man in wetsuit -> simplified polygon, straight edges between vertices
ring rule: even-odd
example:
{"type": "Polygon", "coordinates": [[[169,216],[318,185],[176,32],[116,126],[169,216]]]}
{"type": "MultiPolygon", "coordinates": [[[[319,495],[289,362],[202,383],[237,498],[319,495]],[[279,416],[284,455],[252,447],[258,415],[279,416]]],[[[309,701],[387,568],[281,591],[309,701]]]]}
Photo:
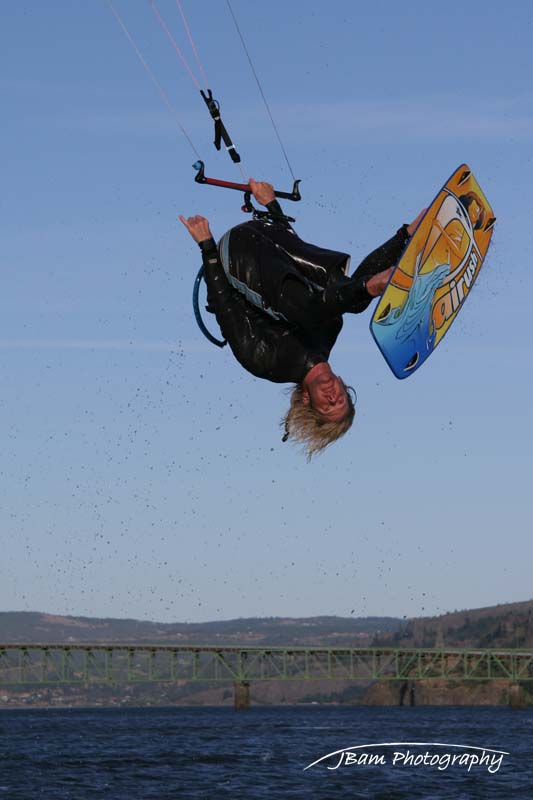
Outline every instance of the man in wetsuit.
{"type": "Polygon", "coordinates": [[[364,259],[351,278],[346,276],[351,256],[304,243],[296,234],[283,215],[271,185],[251,179],[250,186],[256,200],[268,209],[269,217],[244,223],[232,229],[222,237],[217,248],[206,219],[202,217],[180,218],[202,251],[209,306],[213,309],[223,334],[240,364],[254,375],[276,382],[293,382],[295,386],[291,398],[291,406],[285,418],[285,436],[304,444],[309,458],[345,433],[352,424],[355,411],[349,388],[331,369],[328,358],[342,327],[342,313],[360,313],[382,292],[419,218],[409,226],[405,225],[387,242],[364,259]]]}

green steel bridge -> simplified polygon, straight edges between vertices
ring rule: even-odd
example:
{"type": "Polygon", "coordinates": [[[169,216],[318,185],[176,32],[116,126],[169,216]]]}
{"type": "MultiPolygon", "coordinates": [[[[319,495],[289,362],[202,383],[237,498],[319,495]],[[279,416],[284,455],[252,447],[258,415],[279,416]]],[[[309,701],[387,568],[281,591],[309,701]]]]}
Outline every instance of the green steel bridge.
{"type": "Polygon", "coordinates": [[[319,679],[366,681],[418,681],[436,679],[451,681],[505,681],[515,683],[533,680],[533,650],[449,649],[442,648],[426,649],[359,647],[254,647],[103,643],[93,644],[28,644],[0,644],[0,687],[31,684],[45,685],[60,684],[175,682],[203,681],[248,684],[255,681],[290,680],[304,681],[319,679]]]}

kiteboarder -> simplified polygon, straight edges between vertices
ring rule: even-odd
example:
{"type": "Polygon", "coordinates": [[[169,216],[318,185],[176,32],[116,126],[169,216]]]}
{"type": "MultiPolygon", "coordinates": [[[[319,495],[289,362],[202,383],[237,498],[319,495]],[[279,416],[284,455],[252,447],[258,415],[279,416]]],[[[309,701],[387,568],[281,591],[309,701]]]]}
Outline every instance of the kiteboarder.
{"type": "Polygon", "coordinates": [[[257,202],[267,208],[267,215],[234,227],[222,237],[217,247],[207,220],[203,216],[179,217],[201,249],[208,294],[208,306],[215,314],[222,333],[240,364],[254,375],[274,382],[294,384],[289,409],[284,419],[285,436],[303,445],[309,459],[344,434],[351,426],[355,413],[352,391],[330,368],[329,356],[342,327],[342,313],[360,313],[383,291],[397,262],[421,215],[410,225],[403,225],[392,238],[365,258],[351,277],[347,276],[350,259],[348,254],[324,249],[302,241],[284,216],[270,184],[250,179],[250,187],[257,202]]]}

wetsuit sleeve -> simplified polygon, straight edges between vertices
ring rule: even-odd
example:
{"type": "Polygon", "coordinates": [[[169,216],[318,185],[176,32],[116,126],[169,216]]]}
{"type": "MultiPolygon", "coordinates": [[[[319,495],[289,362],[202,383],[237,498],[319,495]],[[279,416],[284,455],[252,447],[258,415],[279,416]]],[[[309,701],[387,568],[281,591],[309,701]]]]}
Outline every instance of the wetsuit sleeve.
{"type": "Polygon", "coordinates": [[[394,236],[366,257],[355,271],[351,277],[341,277],[329,282],[323,291],[314,290],[310,285],[291,276],[285,279],[280,295],[279,310],[285,317],[306,330],[311,330],[345,313],[359,313],[365,310],[373,299],[366,289],[366,281],[373,276],[395,265],[398,261],[409,239],[406,224],[394,236]]]}
{"type": "MultiPolygon", "coordinates": [[[[231,314],[233,308],[238,297],[238,293],[230,286],[221,263],[217,247],[213,238],[200,243],[200,248],[202,252],[202,257],[205,281],[207,286],[207,297],[208,305],[214,312],[221,327],[221,319],[231,314]]],[[[224,338],[229,338],[223,330],[224,338]]]]}
{"type": "Polygon", "coordinates": [[[221,263],[215,242],[211,239],[201,243],[208,304],[214,312],[222,333],[239,363],[252,374],[276,382],[299,382],[305,373],[302,367],[308,357],[305,347],[292,337],[286,341],[296,351],[281,365],[280,354],[280,323],[273,320],[245,300],[243,296],[230,285],[221,263]]]}
{"type": "Polygon", "coordinates": [[[289,222],[286,218],[282,209],[276,198],[266,206],[267,209],[278,224],[282,225],[282,226],[293,230],[289,222]]]}

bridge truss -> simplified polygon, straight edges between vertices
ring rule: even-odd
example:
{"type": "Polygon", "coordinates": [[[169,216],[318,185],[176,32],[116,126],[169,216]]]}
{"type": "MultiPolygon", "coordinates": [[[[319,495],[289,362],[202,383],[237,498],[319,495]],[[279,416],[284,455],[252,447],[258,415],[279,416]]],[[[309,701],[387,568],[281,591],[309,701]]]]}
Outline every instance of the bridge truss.
{"type": "Polygon", "coordinates": [[[348,648],[293,647],[289,648],[194,646],[100,643],[91,644],[0,644],[0,687],[27,684],[51,685],[64,684],[140,683],[157,682],[169,683],[194,681],[248,683],[256,681],[307,680],[401,681],[440,680],[459,681],[533,681],[533,650],[523,650],[348,648]]]}

